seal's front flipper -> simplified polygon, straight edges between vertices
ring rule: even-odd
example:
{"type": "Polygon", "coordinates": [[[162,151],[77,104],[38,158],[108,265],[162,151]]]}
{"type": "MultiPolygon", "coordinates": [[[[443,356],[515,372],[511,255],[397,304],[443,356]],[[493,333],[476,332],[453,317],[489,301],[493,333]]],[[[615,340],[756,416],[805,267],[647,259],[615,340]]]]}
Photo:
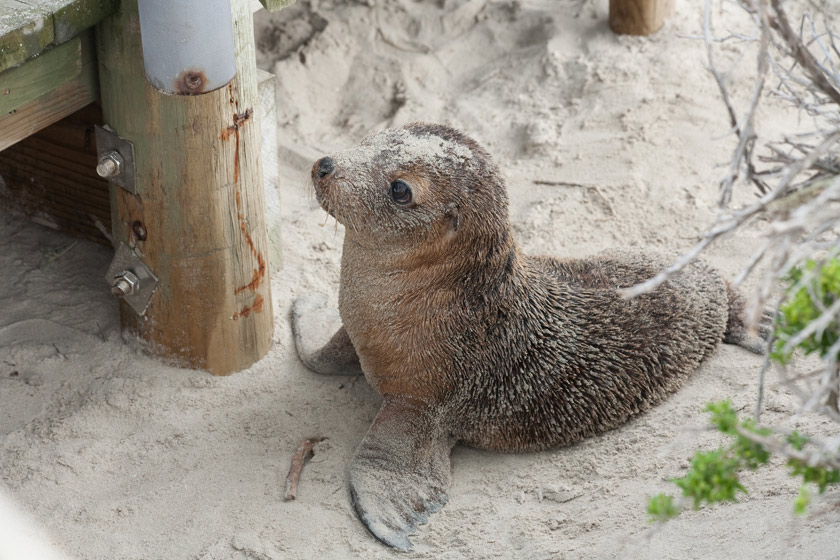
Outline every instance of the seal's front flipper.
{"type": "Polygon", "coordinates": [[[292,311],[292,328],[296,349],[301,360],[307,367],[321,374],[336,375],[361,375],[362,371],[357,354],[347,333],[342,324],[338,311],[328,306],[328,301],[325,295],[314,293],[306,293],[295,300],[292,311]],[[328,340],[324,339],[330,333],[336,333],[328,340]]]}
{"type": "Polygon", "coordinates": [[[357,450],[350,469],[350,487],[352,503],[363,524],[380,541],[404,552],[413,548],[408,535],[416,534],[417,526],[426,522],[430,514],[439,510],[446,502],[450,479],[450,453],[452,446],[449,435],[440,428],[441,422],[426,409],[401,399],[386,398],[374,422],[357,450]]]}

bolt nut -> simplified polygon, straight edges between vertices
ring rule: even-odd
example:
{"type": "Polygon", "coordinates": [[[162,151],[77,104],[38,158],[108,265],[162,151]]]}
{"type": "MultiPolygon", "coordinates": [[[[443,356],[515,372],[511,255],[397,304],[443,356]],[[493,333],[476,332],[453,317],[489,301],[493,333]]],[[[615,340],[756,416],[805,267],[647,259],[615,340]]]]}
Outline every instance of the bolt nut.
{"type": "Polygon", "coordinates": [[[112,294],[117,297],[124,297],[137,291],[140,283],[139,279],[132,271],[125,271],[114,278],[111,291],[112,294]]]}
{"type": "Polygon", "coordinates": [[[112,150],[101,155],[97,163],[96,171],[99,176],[103,178],[108,178],[115,177],[121,173],[124,163],[122,156],[116,151],[112,150]]]}

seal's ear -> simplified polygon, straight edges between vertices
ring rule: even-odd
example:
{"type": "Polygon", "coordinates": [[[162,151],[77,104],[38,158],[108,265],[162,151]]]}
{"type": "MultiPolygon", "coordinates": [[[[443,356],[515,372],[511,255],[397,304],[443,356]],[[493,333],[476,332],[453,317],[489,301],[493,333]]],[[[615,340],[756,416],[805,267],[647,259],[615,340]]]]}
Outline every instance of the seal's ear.
{"type": "Polygon", "coordinates": [[[450,220],[452,229],[453,231],[457,231],[459,226],[459,210],[457,204],[454,208],[450,208],[447,212],[446,217],[450,220]]]}

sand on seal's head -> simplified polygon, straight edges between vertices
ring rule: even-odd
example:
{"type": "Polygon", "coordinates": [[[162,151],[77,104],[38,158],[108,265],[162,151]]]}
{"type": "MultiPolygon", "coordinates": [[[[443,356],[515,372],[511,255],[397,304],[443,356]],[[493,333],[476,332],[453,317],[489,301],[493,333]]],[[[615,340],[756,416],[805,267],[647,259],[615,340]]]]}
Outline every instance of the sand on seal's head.
{"type": "Polygon", "coordinates": [[[507,225],[507,200],[504,185],[490,155],[471,139],[449,127],[435,124],[413,123],[402,128],[385,130],[371,135],[355,148],[330,156],[335,165],[334,171],[322,179],[314,169],[312,175],[317,197],[321,206],[347,228],[347,235],[362,244],[409,239],[413,243],[440,235],[445,229],[456,229],[470,222],[470,206],[480,206],[482,216],[475,216],[472,221],[507,225]],[[391,184],[398,179],[408,183],[413,195],[413,204],[403,207],[395,202],[390,195],[391,184]],[[474,198],[489,199],[489,203],[471,202],[474,198]]]}

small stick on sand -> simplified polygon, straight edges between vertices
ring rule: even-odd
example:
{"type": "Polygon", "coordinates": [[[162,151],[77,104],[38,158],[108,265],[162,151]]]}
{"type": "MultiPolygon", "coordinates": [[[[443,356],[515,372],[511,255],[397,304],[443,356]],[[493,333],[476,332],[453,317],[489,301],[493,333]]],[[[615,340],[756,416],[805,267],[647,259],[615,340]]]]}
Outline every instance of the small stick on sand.
{"type": "Polygon", "coordinates": [[[296,500],[296,495],[297,487],[301,474],[304,463],[308,455],[310,455],[315,444],[325,441],[328,438],[322,437],[316,437],[302,440],[291,460],[291,466],[286,481],[286,485],[284,501],[296,500]]]}
{"type": "Polygon", "coordinates": [[[537,185],[554,186],[571,187],[590,188],[594,188],[596,185],[592,185],[580,183],[563,181],[548,180],[538,179],[533,179],[532,182],[537,185]]]}

